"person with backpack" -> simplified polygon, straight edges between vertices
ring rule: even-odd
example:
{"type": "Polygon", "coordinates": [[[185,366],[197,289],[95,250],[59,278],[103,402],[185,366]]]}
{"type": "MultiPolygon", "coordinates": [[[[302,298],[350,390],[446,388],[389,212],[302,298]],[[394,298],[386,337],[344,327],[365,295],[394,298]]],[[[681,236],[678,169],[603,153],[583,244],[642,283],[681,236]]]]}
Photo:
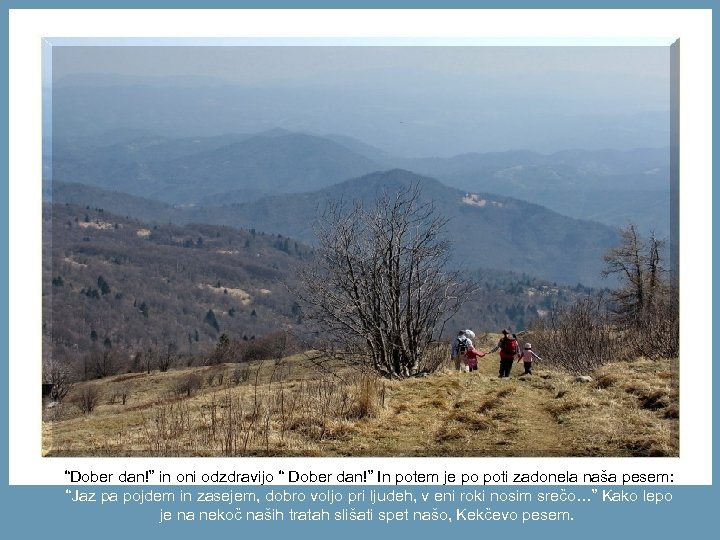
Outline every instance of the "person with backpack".
{"type": "Polygon", "coordinates": [[[473,348],[472,342],[466,333],[470,332],[466,330],[460,330],[452,345],[451,356],[454,361],[455,369],[459,371],[463,371],[463,360],[465,359],[467,351],[473,348]]]}
{"type": "Polygon", "coordinates": [[[519,352],[519,348],[517,338],[506,329],[502,329],[503,336],[498,343],[489,353],[492,353],[499,350],[500,352],[500,363],[499,376],[500,378],[509,377],[512,366],[515,359],[519,352]]]}
{"type": "Polygon", "coordinates": [[[531,371],[533,359],[542,360],[539,356],[532,351],[532,346],[529,342],[524,345],[524,350],[520,354],[518,358],[518,363],[521,359],[523,362],[525,371],[524,371],[523,375],[532,375],[531,371]]]}

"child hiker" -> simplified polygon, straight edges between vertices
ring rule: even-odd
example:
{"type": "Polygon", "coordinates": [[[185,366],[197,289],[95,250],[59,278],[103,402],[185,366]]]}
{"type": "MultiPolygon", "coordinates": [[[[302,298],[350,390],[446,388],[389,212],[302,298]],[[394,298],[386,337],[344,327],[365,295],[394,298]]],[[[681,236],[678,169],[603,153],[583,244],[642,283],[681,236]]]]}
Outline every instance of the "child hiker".
{"type": "Polygon", "coordinates": [[[542,360],[532,349],[532,345],[530,343],[526,343],[522,352],[519,354],[518,361],[522,360],[524,365],[524,371],[523,375],[532,375],[531,371],[533,359],[542,360]]]}
{"type": "Polygon", "coordinates": [[[471,372],[477,370],[478,363],[477,359],[481,357],[485,356],[485,353],[478,350],[471,346],[472,347],[468,348],[465,354],[465,359],[466,371],[471,372]]]}

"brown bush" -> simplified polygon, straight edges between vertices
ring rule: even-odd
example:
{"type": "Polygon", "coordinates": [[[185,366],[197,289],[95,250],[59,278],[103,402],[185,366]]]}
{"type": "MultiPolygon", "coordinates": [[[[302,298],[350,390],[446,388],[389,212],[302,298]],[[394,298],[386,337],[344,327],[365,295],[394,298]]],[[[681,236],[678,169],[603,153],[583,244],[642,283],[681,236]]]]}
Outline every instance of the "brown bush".
{"type": "Polygon", "coordinates": [[[100,390],[93,384],[88,384],[79,389],[77,393],[73,397],[73,403],[85,414],[89,414],[95,409],[101,398],[100,390]]]}
{"type": "Polygon", "coordinates": [[[443,367],[449,358],[450,344],[443,342],[435,342],[426,347],[420,358],[419,363],[418,372],[423,373],[434,373],[443,367]]]}
{"type": "Polygon", "coordinates": [[[602,297],[594,298],[587,298],[572,306],[560,308],[552,312],[548,319],[537,320],[527,338],[533,342],[533,349],[538,351],[546,363],[560,366],[573,373],[579,374],[589,372],[607,362],[617,358],[621,345],[616,338],[616,332],[610,321],[608,312],[602,297]]]}
{"type": "Polygon", "coordinates": [[[187,375],[176,381],[172,388],[176,396],[185,395],[189,397],[196,391],[202,387],[202,379],[197,374],[193,373],[187,375]]]}

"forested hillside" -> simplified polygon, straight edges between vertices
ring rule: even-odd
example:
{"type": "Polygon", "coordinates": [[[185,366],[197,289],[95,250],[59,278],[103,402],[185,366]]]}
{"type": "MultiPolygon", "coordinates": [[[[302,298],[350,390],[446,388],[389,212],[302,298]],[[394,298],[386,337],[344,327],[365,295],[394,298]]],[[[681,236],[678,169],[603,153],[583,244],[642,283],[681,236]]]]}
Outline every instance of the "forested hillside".
{"type": "MultiPolygon", "coordinates": [[[[94,376],[95,357],[114,356],[115,370],[128,368],[136,353],[186,355],[186,362],[204,362],[224,333],[229,339],[247,342],[285,330],[305,340],[310,337],[303,334],[301,312],[292,292],[299,267],[313,256],[312,248],[289,238],[254,230],[206,225],[173,225],[144,222],[112,214],[103,209],[55,203],[43,206],[43,356],[75,367],[82,376],[94,376]],[[88,360],[93,368],[87,373],[88,360]]],[[[458,327],[492,330],[505,326],[521,329],[556,306],[593,292],[583,287],[566,288],[519,273],[484,270],[467,273],[480,287],[445,330],[450,337],[458,327]]]]}
{"type": "Polygon", "coordinates": [[[54,184],[52,194],[53,201],[103,207],[115,213],[162,222],[186,223],[197,222],[260,230],[289,237],[311,245],[316,241],[313,223],[321,216],[329,201],[342,200],[350,206],[355,200],[369,205],[381,191],[394,192],[416,184],[421,188],[421,201],[432,202],[439,214],[448,219],[446,231],[452,243],[451,254],[455,264],[471,271],[481,268],[524,273],[537,278],[568,285],[605,286],[601,276],[603,254],[618,241],[617,231],[599,223],[574,219],[518,199],[481,192],[470,193],[447,187],[434,179],[403,170],[398,169],[374,173],[350,179],[322,190],[265,197],[251,203],[177,208],[153,201],[115,194],[77,184],[54,184]]]}
{"type": "Polygon", "coordinates": [[[111,215],[102,210],[55,204],[44,206],[43,227],[43,314],[46,349],[52,348],[56,354],[82,354],[97,348],[127,351],[171,348],[179,351],[198,352],[209,350],[223,333],[242,340],[292,327],[297,321],[298,311],[286,286],[292,286],[296,265],[311,253],[309,248],[281,236],[202,225],[152,225],[111,215]]]}

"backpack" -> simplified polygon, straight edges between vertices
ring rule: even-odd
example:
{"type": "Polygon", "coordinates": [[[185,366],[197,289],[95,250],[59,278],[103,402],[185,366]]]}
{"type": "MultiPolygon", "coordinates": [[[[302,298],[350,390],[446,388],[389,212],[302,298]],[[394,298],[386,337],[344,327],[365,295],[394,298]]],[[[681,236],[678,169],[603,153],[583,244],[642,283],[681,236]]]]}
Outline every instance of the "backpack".
{"type": "Polygon", "coordinates": [[[507,356],[513,356],[517,354],[519,350],[518,343],[516,339],[512,338],[506,338],[508,337],[504,338],[501,347],[502,352],[507,356]]]}
{"type": "Polygon", "coordinates": [[[463,354],[464,355],[467,351],[469,347],[468,339],[465,337],[460,337],[462,338],[458,338],[458,347],[457,349],[459,354],[463,354]]]}

